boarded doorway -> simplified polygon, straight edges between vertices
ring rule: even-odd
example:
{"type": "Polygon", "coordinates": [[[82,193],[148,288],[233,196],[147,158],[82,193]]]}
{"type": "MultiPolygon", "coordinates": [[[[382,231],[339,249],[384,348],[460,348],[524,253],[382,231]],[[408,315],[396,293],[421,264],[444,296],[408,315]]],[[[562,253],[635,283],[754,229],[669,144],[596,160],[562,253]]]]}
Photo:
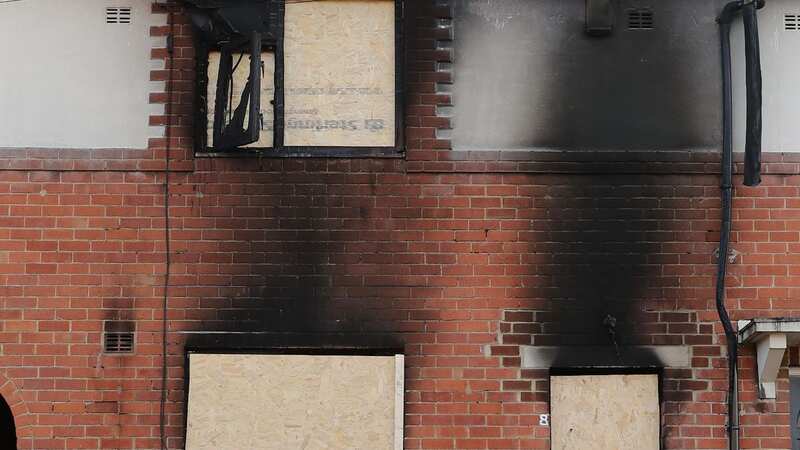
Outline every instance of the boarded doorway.
{"type": "Polygon", "coordinates": [[[615,374],[611,375],[575,375],[551,377],[551,450],[593,449],[598,450],[658,450],[660,446],[660,419],[659,380],[657,374],[615,374]]]}
{"type": "Polygon", "coordinates": [[[1,395],[0,398],[0,448],[5,449],[17,449],[17,439],[14,418],[11,409],[1,395]]]}

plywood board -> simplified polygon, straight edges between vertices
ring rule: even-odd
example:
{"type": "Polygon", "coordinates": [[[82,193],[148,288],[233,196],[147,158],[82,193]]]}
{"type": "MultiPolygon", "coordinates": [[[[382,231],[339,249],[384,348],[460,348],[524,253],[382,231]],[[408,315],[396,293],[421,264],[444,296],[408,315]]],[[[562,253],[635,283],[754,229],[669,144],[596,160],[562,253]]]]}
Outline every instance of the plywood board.
{"type": "MultiPolygon", "coordinates": [[[[274,71],[275,61],[274,54],[269,52],[262,52],[263,72],[261,80],[261,105],[260,110],[263,120],[258,142],[245,146],[245,148],[267,148],[273,146],[273,124],[274,112],[271,102],[274,98],[274,71]]],[[[207,75],[208,79],[207,90],[207,142],[209,148],[213,146],[213,133],[216,93],[220,60],[220,52],[213,51],[209,53],[207,75]]],[[[233,82],[232,97],[228,104],[229,110],[233,110],[239,105],[242,91],[248,79],[250,71],[249,56],[244,55],[233,73],[232,78],[233,82]]],[[[240,55],[235,53],[233,59],[235,65],[240,55]]],[[[244,123],[247,124],[247,117],[244,123]]]]}
{"type": "Polygon", "coordinates": [[[192,353],[190,357],[190,371],[186,450],[293,449],[320,450],[361,449],[367,450],[395,449],[398,441],[402,446],[402,405],[398,414],[397,403],[402,404],[402,357],[274,355],[217,355],[192,353]]]}
{"type": "Polygon", "coordinates": [[[599,450],[659,450],[660,411],[657,375],[586,375],[582,376],[551,376],[551,449],[558,450],[590,449],[599,450]]]}
{"type": "Polygon", "coordinates": [[[395,3],[391,0],[321,0],[317,1],[287,2],[285,17],[285,113],[286,119],[285,142],[286,146],[395,146],[395,3]]]}

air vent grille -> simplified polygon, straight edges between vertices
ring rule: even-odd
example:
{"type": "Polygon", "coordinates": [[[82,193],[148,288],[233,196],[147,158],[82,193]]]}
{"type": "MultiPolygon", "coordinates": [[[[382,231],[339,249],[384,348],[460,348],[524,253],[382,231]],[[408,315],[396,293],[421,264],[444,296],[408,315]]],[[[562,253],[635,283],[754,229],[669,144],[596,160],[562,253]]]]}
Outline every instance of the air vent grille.
{"type": "Polygon", "coordinates": [[[790,31],[800,31],[800,14],[785,14],[784,19],[785,30],[790,31]]]}
{"type": "Polygon", "coordinates": [[[131,24],[131,7],[106,7],[106,24],[131,24]]]}
{"type": "Polygon", "coordinates": [[[106,332],[104,335],[104,353],[129,353],[133,352],[134,334],[133,332],[106,332]]]}
{"type": "Polygon", "coordinates": [[[627,9],[628,29],[631,30],[650,30],[654,29],[654,15],[653,10],[646,8],[627,9]]]}

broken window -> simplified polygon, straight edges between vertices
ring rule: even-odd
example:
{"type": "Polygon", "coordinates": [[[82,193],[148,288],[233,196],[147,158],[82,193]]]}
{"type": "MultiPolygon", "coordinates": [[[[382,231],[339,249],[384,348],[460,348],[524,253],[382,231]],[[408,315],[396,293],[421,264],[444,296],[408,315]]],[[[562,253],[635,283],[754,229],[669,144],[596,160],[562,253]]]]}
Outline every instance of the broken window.
{"type": "Polygon", "coordinates": [[[208,57],[208,75],[207,102],[210,106],[207,111],[207,141],[210,147],[219,148],[254,147],[272,147],[273,111],[271,105],[274,98],[274,53],[262,51],[254,58],[251,54],[216,51],[210,51],[208,57]],[[252,82],[254,75],[259,79],[260,83],[252,82]],[[220,104],[217,103],[217,92],[220,92],[220,104]]]}
{"type": "Polygon", "coordinates": [[[198,150],[218,152],[249,150],[270,150],[287,154],[326,154],[344,148],[395,152],[399,148],[400,128],[398,54],[398,4],[393,0],[266,0],[259,2],[224,2],[217,0],[189,0],[194,6],[191,11],[197,34],[198,76],[198,150]]]}

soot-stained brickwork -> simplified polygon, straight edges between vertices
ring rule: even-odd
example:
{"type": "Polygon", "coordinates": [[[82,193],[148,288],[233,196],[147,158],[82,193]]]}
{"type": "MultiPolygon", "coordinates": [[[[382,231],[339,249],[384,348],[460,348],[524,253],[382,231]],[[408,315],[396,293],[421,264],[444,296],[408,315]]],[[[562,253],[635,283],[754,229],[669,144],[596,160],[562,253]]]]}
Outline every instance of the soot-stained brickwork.
{"type": "MultiPolygon", "coordinates": [[[[150,93],[151,102],[169,103],[167,116],[150,117],[152,123],[171,123],[169,191],[170,243],[167,434],[169,448],[183,448],[186,345],[200,332],[248,331],[277,335],[287,343],[300,336],[375,337],[401,345],[406,356],[405,449],[549,449],[549,428],[540,424],[539,415],[549,413],[548,370],[522,368],[520,346],[613,346],[604,319],[614,316],[618,345],[668,345],[689,347],[690,365],[663,370],[662,437],[666,449],[725,449],[727,369],[723,336],[714,307],[715,256],[719,227],[718,155],[692,152],[573,154],[450,152],[442,108],[453,101],[438,85],[449,82],[448,51],[440,42],[451,38],[447,5],[413,1],[407,5],[407,153],[399,158],[213,158],[192,156],[193,56],[189,21],[179,12],[173,13],[174,26],[152,29],[154,36],[175,32],[172,93],[150,93]]],[[[167,141],[154,138],[148,150],[3,150],[0,190],[0,392],[14,414],[21,448],[158,449],[162,299],[166,271],[164,197],[167,141]],[[102,329],[107,320],[136,321],[135,353],[112,355],[102,353],[102,329]]],[[[800,316],[800,157],[768,154],[761,188],[736,187],[733,241],[737,256],[728,280],[728,302],[733,318],[800,316]]],[[[744,347],[741,358],[742,449],[790,449],[788,366],[800,364],[796,349],[789,352],[779,374],[777,400],[758,400],[753,349],[744,347]]],[[[153,78],[168,80],[169,52],[154,48],[152,58],[168,65],[153,71],[153,78]]]]}

